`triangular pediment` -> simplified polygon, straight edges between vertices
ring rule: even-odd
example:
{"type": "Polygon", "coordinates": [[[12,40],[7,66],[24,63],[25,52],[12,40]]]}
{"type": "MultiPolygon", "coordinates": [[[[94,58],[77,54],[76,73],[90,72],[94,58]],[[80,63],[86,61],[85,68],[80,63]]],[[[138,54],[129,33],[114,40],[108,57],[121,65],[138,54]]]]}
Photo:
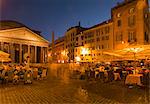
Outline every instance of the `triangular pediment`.
{"type": "Polygon", "coordinates": [[[30,40],[31,41],[49,43],[48,41],[41,36],[37,34],[31,30],[25,27],[20,27],[22,28],[9,29],[5,30],[1,30],[0,33],[0,37],[15,38],[15,39],[30,40]]]}

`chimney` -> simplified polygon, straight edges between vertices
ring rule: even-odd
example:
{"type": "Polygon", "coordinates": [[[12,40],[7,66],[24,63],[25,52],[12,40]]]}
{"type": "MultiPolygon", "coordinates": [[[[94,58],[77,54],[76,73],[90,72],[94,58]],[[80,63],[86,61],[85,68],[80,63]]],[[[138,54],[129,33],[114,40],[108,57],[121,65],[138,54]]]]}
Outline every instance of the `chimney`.
{"type": "Polygon", "coordinates": [[[78,24],[80,28],[80,25],[81,27],[80,20],[78,24]]]}

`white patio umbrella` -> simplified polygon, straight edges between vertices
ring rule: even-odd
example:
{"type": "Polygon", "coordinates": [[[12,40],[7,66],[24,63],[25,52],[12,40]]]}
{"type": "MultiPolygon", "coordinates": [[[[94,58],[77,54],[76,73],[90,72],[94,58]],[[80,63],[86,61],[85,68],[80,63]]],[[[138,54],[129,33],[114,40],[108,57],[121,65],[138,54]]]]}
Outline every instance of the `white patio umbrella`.
{"type": "Polygon", "coordinates": [[[8,57],[11,55],[7,53],[0,50],[0,62],[3,62],[1,63],[6,62],[10,62],[12,60],[8,57]]]}

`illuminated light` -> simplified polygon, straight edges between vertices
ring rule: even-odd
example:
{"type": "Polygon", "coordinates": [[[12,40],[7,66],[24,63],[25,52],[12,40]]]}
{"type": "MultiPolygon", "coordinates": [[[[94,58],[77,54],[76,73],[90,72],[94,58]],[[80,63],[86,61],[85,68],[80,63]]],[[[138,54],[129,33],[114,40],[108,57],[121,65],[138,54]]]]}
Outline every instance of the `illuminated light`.
{"type": "Polygon", "coordinates": [[[80,62],[76,62],[76,64],[80,64],[80,62]]]}
{"type": "Polygon", "coordinates": [[[52,55],[49,53],[48,56],[49,57],[52,55]]]}
{"type": "Polygon", "coordinates": [[[120,42],[123,44],[125,44],[125,41],[120,42]]]}
{"type": "Polygon", "coordinates": [[[58,64],[59,63],[62,61],[58,60],[58,64]]]}
{"type": "Polygon", "coordinates": [[[75,60],[78,62],[82,60],[81,59],[78,55],[76,58],[75,56],[75,60]]]}
{"type": "Polygon", "coordinates": [[[60,53],[65,56],[66,54],[65,50],[60,53]]]}
{"type": "Polygon", "coordinates": [[[88,54],[88,48],[82,48],[81,53],[82,54],[84,54],[82,55],[88,54]]]}
{"type": "Polygon", "coordinates": [[[130,52],[135,52],[136,53],[140,52],[144,50],[143,48],[127,48],[126,50],[130,52]]]}
{"type": "Polygon", "coordinates": [[[62,60],[62,63],[64,63],[64,60],[62,60]]]}

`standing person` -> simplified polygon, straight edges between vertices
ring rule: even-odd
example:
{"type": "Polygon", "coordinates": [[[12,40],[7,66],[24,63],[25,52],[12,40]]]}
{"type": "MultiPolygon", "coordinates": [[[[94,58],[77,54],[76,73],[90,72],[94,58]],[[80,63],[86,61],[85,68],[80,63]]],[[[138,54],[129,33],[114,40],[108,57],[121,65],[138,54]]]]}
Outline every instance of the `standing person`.
{"type": "Polygon", "coordinates": [[[33,75],[31,70],[29,69],[28,71],[27,69],[24,75],[24,84],[29,84],[27,83],[31,84],[32,82],[32,78],[33,80],[32,75],[33,75]]]}

